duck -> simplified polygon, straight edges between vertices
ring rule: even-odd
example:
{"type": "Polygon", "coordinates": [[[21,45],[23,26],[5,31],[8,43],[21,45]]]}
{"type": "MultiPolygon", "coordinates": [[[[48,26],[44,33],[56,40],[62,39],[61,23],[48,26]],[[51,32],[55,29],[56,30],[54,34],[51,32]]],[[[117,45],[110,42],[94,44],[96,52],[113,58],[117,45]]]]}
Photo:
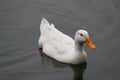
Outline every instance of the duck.
{"type": "Polygon", "coordinates": [[[85,50],[84,49],[84,44],[86,44],[89,48],[94,50],[95,48],[96,50],[96,47],[91,40],[87,31],[85,30],[78,30],[76,31],[74,39],[67,35],[62,32],[55,27],[53,23],[50,23],[46,20],[48,19],[42,18],[40,25],[40,36],[38,42],[39,52],[38,50],[39,54],[43,54],[58,62],[66,64],[70,64],[70,65],[72,68],[74,72],[74,80],[80,80],[84,79],[82,77],[83,70],[81,70],[86,68],[87,59],[87,55],[85,50]]]}
{"type": "Polygon", "coordinates": [[[48,19],[42,18],[40,25],[40,37],[38,41],[39,52],[42,53],[43,53],[48,56],[54,59],[59,62],[63,63],[74,64],[78,64],[83,63],[87,61],[87,55],[84,49],[83,45],[85,44],[91,49],[96,49],[96,47],[92,42],[87,31],[85,30],[78,30],[75,34],[75,35],[74,39],[73,39],[67,35],[60,31],[56,28],[55,27],[53,23],[50,24],[47,20],[48,19]]]}

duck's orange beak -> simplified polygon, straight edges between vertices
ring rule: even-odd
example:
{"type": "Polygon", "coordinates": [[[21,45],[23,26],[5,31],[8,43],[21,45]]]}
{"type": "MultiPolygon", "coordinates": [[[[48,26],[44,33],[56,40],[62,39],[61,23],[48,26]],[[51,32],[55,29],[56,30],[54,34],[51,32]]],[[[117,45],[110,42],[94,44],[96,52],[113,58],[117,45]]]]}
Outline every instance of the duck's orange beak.
{"type": "Polygon", "coordinates": [[[96,47],[92,42],[90,39],[91,38],[86,38],[86,41],[85,42],[87,46],[91,49],[96,49],[96,47]]]}

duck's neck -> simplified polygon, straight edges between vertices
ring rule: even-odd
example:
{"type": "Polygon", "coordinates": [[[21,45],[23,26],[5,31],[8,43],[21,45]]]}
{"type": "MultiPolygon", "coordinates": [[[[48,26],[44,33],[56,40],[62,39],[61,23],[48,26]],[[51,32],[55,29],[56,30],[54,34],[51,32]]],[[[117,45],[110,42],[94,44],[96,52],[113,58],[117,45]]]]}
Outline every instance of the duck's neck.
{"type": "Polygon", "coordinates": [[[83,47],[84,43],[85,42],[80,42],[75,40],[75,48],[79,51],[84,51],[83,47]]]}

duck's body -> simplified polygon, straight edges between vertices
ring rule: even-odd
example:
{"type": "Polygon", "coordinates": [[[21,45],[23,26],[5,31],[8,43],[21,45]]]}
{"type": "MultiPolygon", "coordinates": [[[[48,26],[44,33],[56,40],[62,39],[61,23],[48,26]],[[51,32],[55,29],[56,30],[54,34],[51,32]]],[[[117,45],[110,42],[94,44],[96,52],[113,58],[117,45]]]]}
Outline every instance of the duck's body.
{"type": "MultiPolygon", "coordinates": [[[[83,45],[85,41],[84,40],[86,39],[82,38],[81,37],[81,42],[79,41],[78,34],[79,33],[83,35],[84,32],[84,35],[88,38],[89,38],[88,33],[86,31],[82,30],[77,31],[75,36],[75,40],[74,40],[70,37],[61,32],[57,29],[55,28],[53,24],[50,25],[48,21],[44,18],[43,18],[41,23],[40,26],[40,30],[41,34],[39,40],[39,48],[42,48],[43,53],[48,56],[60,62],[64,63],[75,64],[79,64],[87,61],[87,57],[86,53],[83,48],[83,45]]],[[[92,45],[93,48],[96,48],[94,47],[96,46],[92,45]]]]}

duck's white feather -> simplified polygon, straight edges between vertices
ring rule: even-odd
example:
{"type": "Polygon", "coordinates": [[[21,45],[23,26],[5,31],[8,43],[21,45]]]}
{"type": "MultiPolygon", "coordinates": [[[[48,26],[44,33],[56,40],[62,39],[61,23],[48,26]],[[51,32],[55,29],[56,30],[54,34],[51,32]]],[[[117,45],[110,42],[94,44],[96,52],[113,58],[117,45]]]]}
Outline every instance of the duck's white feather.
{"type": "Polygon", "coordinates": [[[81,62],[81,60],[83,61],[86,60],[86,55],[83,49],[82,53],[76,49],[75,48],[75,44],[74,40],[70,37],[61,32],[57,29],[55,27],[52,23],[51,26],[48,21],[44,18],[43,18],[40,25],[40,29],[41,33],[39,41],[39,47],[42,47],[43,48],[43,52],[48,56],[58,61],[65,63],[69,63],[76,64],[81,62]],[[82,59],[80,58],[84,58],[82,59]]]}

